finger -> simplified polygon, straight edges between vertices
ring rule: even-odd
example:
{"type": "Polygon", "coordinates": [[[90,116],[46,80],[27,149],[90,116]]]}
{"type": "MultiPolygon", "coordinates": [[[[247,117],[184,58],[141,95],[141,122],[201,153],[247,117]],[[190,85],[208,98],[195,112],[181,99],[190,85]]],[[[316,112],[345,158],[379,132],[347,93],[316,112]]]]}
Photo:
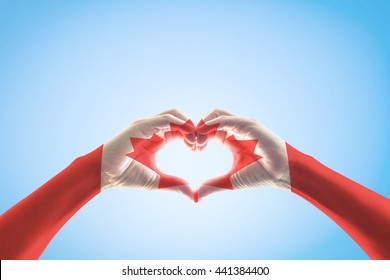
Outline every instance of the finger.
{"type": "Polygon", "coordinates": [[[199,150],[203,150],[205,147],[208,141],[208,135],[206,134],[199,134],[198,132],[197,136],[196,143],[199,150]]]}
{"type": "Polygon", "coordinates": [[[178,131],[185,135],[185,141],[186,141],[191,144],[194,144],[196,140],[195,127],[192,121],[184,114],[176,109],[171,109],[158,114],[157,116],[171,115],[185,122],[183,124],[177,123],[175,123],[171,124],[171,131],[178,131]]]}
{"type": "Polygon", "coordinates": [[[234,135],[238,139],[246,138],[244,137],[250,132],[249,130],[254,121],[244,118],[236,116],[221,116],[212,120],[197,128],[200,134],[206,132],[210,133],[213,131],[221,131],[225,132],[229,135],[234,135]]]}
{"type": "Polygon", "coordinates": [[[218,129],[219,125],[218,124],[211,126],[207,126],[206,124],[202,124],[202,120],[196,129],[198,130],[199,128],[200,132],[198,132],[197,133],[197,149],[200,151],[204,150],[208,143],[210,139],[215,139],[223,144],[225,140],[227,135],[227,132],[219,130],[218,129]],[[204,134],[201,133],[201,132],[208,132],[204,134]]]}
{"type": "Polygon", "coordinates": [[[176,139],[181,139],[185,140],[183,141],[186,146],[192,150],[196,150],[196,146],[195,133],[183,135],[181,132],[177,131],[169,131],[164,133],[164,138],[167,144],[168,143],[176,139]]]}
{"type": "Polygon", "coordinates": [[[188,139],[195,139],[195,128],[191,120],[184,121],[172,115],[168,114],[164,114],[162,115],[158,115],[153,117],[148,120],[150,122],[149,125],[153,127],[154,131],[153,133],[156,134],[162,138],[167,142],[177,138],[184,138],[184,136],[192,134],[188,139]]]}
{"type": "Polygon", "coordinates": [[[219,126],[219,123],[215,122],[213,122],[213,125],[210,125],[211,120],[210,122],[209,120],[207,124],[204,120],[201,120],[198,124],[196,128],[197,135],[200,134],[202,135],[213,136],[217,130],[219,126]]]}
{"type": "Polygon", "coordinates": [[[207,145],[210,140],[215,139],[223,144],[224,144],[226,137],[227,133],[223,131],[217,131],[212,135],[207,135],[197,134],[198,141],[201,143],[197,143],[197,150],[202,151],[206,148],[207,145]]]}
{"type": "Polygon", "coordinates": [[[193,200],[193,192],[189,185],[189,183],[183,179],[182,179],[178,177],[165,174],[160,174],[160,179],[158,187],[158,189],[162,189],[181,193],[190,199],[193,200]]]}
{"type": "Polygon", "coordinates": [[[152,125],[156,128],[157,128],[161,130],[170,130],[171,123],[176,125],[179,126],[183,125],[186,121],[187,120],[183,120],[173,115],[169,114],[161,114],[150,118],[149,120],[152,125]]]}
{"type": "Polygon", "coordinates": [[[184,137],[184,141],[185,139],[186,144],[188,144],[192,146],[196,144],[196,132],[194,132],[190,134],[186,134],[184,137]]]}
{"type": "MultiPolygon", "coordinates": [[[[196,129],[191,120],[188,120],[182,125],[171,124],[171,130],[169,133],[173,136],[171,140],[179,138],[184,140],[184,143],[192,150],[196,150],[196,129]]],[[[168,138],[167,142],[171,142],[168,138]]]]}
{"type": "Polygon", "coordinates": [[[185,115],[185,114],[176,109],[172,109],[165,111],[158,114],[157,116],[159,115],[163,115],[167,114],[172,115],[179,119],[183,120],[185,122],[190,119],[185,115]]]}
{"type": "Polygon", "coordinates": [[[202,199],[210,194],[221,191],[226,190],[233,190],[233,187],[230,180],[231,174],[229,173],[222,176],[211,179],[203,183],[194,196],[194,200],[196,200],[195,202],[202,199]]]}
{"type": "Polygon", "coordinates": [[[203,118],[204,122],[207,122],[221,116],[233,116],[233,114],[229,112],[219,109],[215,109],[211,111],[203,118]]]}
{"type": "Polygon", "coordinates": [[[231,113],[220,109],[215,109],[211,111],[198,123],[198,124],[196,128],[197,132],[197,142],[198,150],[203,150],[206,146],[209,139],[215,137],[215,133],[217,130],[219,125],[208,126],[207,127],[206,122],[210,122],[212,120],[221,116],[234,116],[231,113]]]}
{"type": "Polygon", "coordinates": [[[195,143],[191,143],[189,142],[185,139],[184,138],[184,142],[187,147],[191,150],[196,151],[196,145],[195,143]]]}
{"type": "Polygon", "coordinates": [[[204,186],[194,192],[194,197],[193,199],[195,203],[197,203],[201,200],[205,198],[207,196],[214,193],[223,191],[228,189],[225,189],[216,187],[208,186],[204,186]]]}
{"type": "MultiPolygon", "coordinates": [[[[200,134],[210,134],[214,132],[215,132],[218,127],[217,125],[209,126],[206,125],[207,122],[207,125],[210,121],[222,116],[234,116],[231,113],[220,109],[215,109],[211,111],[202,119],[201,119],[196,128],[197,128],[197,133],[200,134]]],[[[205,144],[207,142],[207,138],[204,138],[200,140],[202,141],[206,140],[205,144]]],[[[203,143],[198,141],[198,144],[202,145],[203,143]]],[[[210,136],[214,136],[212,135],[207,135],[210,136]]]]}
{"type": "Polygon", "coordinates": [[[171,187],[164,189],[166,190],[173,191],[182,194],[186,197],[192,201],[193,201],[193,192],[190,186],[186,185],[185,186],[171,187]]]}
{"type": "Polygon", "coordinates": [[[193,139],[193,143],[196,138],[195,133],[196,133],[196,129],[193,123],[189,118],[187,121],[182,124],[171,123],[170,126],[170,130],[175,132],[179,132],[184,135],[190,135],[192,136],[188,138],[189,140],[193,139]]]}
{"type": "Polygon", "coordinates": [[[204,149],[206,147],[209,140],[210,139],[215,137],[215,134],[218,128],[218,125],[215,125],[211,127],[208,127],[202,119],[198,124],[196,128],[196,145],[198,150],[200,151],[204,149]]]}

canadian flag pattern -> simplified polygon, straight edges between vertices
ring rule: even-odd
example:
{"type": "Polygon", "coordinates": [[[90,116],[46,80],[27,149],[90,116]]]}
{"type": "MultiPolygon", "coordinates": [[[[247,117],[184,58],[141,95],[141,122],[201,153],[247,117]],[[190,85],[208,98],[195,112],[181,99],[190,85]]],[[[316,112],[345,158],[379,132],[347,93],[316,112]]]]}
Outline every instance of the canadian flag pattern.
{"type": "Polygon", "coordinates": [[[288,190],[300,196],[322,211],[334,221],[373,259],[390,259],[390,200],[326,167],[313,158],[300,152],[282,140],[262,125],[252,120],[232,115],[224,111],[217,110],[206,116],[207,121],[203,121],[198,125],[197,130],[200,135],[204,135],[202,139],[216,138],[227,146],[233,153],[233,165],[231,171],[220,177],[209,180],[202,185],[195,196],[195,200],[203,198],[211,193],[226,189],[233,190],[243,188],[270,185],[277,186],[288,190]]]}
{"type": "Polygon", "coordinates": [[[390,259],[390,200],[326,167],[316,160],[292,147],[256,121],[235,116],[223,111],[217,110],[210,113],[195,127],[189,119],[177,111],[168,112],[136,122],[111,140],[90,153],[77,159],[66,168],[42,186],[0,216],[0,259],[37,259],[57,232],[83,205],[103,190],[115,187],[142,187],[148,189],[167,189],[177,191],[196,201],[201,200],[211,193],[222,190],[236,190],[242,188],[274,185],[295,193],[311,203],[331,218],[352,237],[372,259],[390,259]],[[217,138],[233,152],[233,165],[231,171],[217,178],[211,179],[202,184],[197,192],[193,193],[187,182],[182,179],[160,172],[155,163],[155,155],[167,142],[178,138],[183,139],[191,149],[204,150],[209,139],[217,138]]]}
{"type": "Polygon", "coordinates": [[[158,168],[156,164],[156,153],[169,142],[175,139],[181,139],[186,141],[185,137],[190,134],[195,134],[195,128],[191,120],[185,120],[159,116],[153,125],[149,125],[149,121],[145,122],[136,123],[129,129],[123,132],[104,145],[102,159],[102,189],[114,187],[139,187],[151,190],[160,189],[166,189],[180,192],[192,199],[193,195],[192,190],[189,186],[188,182],[178,177],[162,173],[158,168]],[[138,127],[134,130],[134,125],[138,127]]]}
{"type": "Polygon", "coordinates": [[[233,155],[233,164],[231,170],[226,174],[216,178],[211,179],[203,183],[193,198],[197,201],[212,193],[226,189],[233,190],[243,188],[273,185],[290,190],[290,177],[286,147],[283,141],[270,131],[266,129],[259,130],[257,124],[253,120],[237,119],[237,117],[229,115],[217,117],[217,123],[213,120],[206,124],[203,119],[197,126],[198,133],[208,139],[215,138],[229,148],[233,155]]]}

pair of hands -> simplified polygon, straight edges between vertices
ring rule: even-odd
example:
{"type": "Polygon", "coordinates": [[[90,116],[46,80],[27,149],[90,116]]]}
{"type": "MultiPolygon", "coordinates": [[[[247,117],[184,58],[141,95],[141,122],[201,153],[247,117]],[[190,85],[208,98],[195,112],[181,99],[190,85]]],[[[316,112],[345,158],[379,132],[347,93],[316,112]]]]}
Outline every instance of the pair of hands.
{"type": "Polygon", "coordinates": [[[232,190],[241,188],[272,185],[290,189],[290,176],[285,142],[262,125],[253,120],[237,116],[222,110],[214,110],[209,113],[195,126],[187,116],[176,110],[169,110],[153,117],[142,119],[135,122],[103,146],[101,185],[103,189],[114,187],[142,187],[150,190],[165,189],[180,192],[195,202],[214,192],[228,189],[232,190]],[[214,138],[223,143],[233,153],[233,164],[231,169],[228,173],[216,178],[211,179],[203,183],[198,190],[194,192],[186,181],[180,178],[162,173],[156,165],[156,153],[160,150],[169,142],[176,139],[182,139],[189,148],[195,151],[200,151],[206,148],[208,141],[214,138]]]}
{"type": "Polygon", "coordinates": [[[183,113],[172,110],[150,118],[137,121],[107,143],[88,154],[77,159],[70,165],[31,194],[0,216],[0,259],[34,259],[38,258],[56,233],[80,208],[103,189],[114,187],[141,187],[149,189],[164,189],[177,191],[196,201],[216,191],[268,185],[273,185],[288,189],[314,205],[331,218],[352,237],[372,259],[390,259],[390,200],[326,167],[313,158],[298,151],[286,143],[263,126],[253,120],[235,116],[225,111],[215,110],[206,115],[196,127],[183,113]],[[186,181],[180,178],[162,173],[156,166],[156,154],[165,144],[174,139],[182,139],[191,150],[203,150],[212,137],[220,141],[234,154],[232,168],[228,173],[204,182],[197,191],[193,192],[186,181]]]}
{"type": "Polygon", "coordinates": [[[253,120],[235,116],[225,111],[215,110],[206,115],[196,127],[183,113],[172,110],[150,118],[137,121],[107,143],[88,154],[77,159],[70,165],[31,194],[0,216],[0,259],[34,259],[38,258],[56,233],[80,208],[103,189],[114,187],[142,187],[148,189],[164,189],[177,191],[196,201],[216,191],[268,185],[273,185],[288,189],[314,205],[331,218],[352,237],[372,259],[390,259],[390,200],[326,167],[319,162],[293,148],[263,126],[253,120]],[[232,168],[228,173],[204,182],[197,191],[193,192],[186,181],[180,178],[162,173],[156,165],[156,154],[165,144],[174,139],[182,139],[191,150],[203,150],[212,137],[220,141],[234,154],[232,168]]]}

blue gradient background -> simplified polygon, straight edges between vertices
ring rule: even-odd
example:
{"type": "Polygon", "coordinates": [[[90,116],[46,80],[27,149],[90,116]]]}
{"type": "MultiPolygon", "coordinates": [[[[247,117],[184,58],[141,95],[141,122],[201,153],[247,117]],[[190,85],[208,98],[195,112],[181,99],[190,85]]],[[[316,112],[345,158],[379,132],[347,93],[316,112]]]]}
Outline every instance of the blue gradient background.
{"type": "MultiPolygon", "coordinates": [[[[390,119],[390,9],[386,1],[301,1],[0,1],[0,152],[2,160],[0,164],[1,183],[0,211],[5,211],[63,169],[75,158],[88,152],[107,141],[135,120],[172,108],[179,108],[196,122],[210,110],[217,107],[260,121],[296,148],[315,157],[326,165],[385,196],[390,197],[390,131],[388,123],[390,119]]],[[[149,192],[138,189],[116,189],[103,192],[78,212],[55,237],[43,254],[41,259],[367,259],[366,254],[333,222],[313,206],[294,194],[270,187],[215,194],[196,205],[178,194],[163,191],[149,192]]],[[[205,153],[206,160],[194,167],[191,160],[198,155],[188,154],[181,143],[161,151],[158,161],[163,170],[174,172],[193,182],[205,175],[215,175],[227,170],[232,156],[216,142],[205,153]]]]}

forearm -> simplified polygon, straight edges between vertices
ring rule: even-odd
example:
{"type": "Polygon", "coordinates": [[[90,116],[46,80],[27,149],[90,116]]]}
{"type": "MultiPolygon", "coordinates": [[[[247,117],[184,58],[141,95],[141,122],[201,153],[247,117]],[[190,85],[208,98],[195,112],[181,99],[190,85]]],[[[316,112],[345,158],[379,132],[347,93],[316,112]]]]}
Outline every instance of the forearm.
{"type": "Polygon", "coordinates": [[[300,152],[287,144],[287,148],[290,170],[291,190],[308,201],[321,210],[332,219],[351,236],[364,251],[373,259],[390,259],[390,200],[341,175],[323,165],[315,159],[300,152]]]}
{"type": "Polygon", "coordinates": [[[0,217],[0,259],[37,259],[42,253],[53,237],[60,229],[83,205],[100,192],[101,178],[101,164],[102,146],[94,151],[77,159],[73,162],[65,169],[27,197],[11,208],[0,217]]]}

